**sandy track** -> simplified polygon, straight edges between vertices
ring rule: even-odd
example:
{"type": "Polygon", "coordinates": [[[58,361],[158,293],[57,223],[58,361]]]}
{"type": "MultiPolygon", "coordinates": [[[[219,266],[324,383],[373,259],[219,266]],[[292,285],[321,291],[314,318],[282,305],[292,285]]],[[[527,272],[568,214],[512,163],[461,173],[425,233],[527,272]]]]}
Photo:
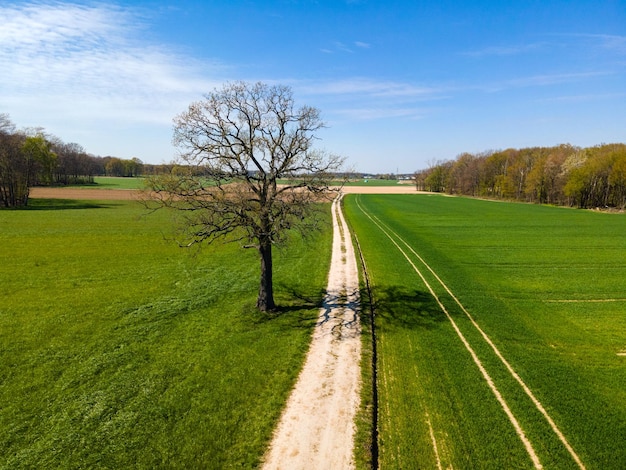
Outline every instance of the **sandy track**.
{"type": "Polygon", "coordinates": [[[305,469],[353,469],[354,418],[359,405],[361,340],[358,315],[359,293],[357,265],[350,235],[342,213],[339,198],[333,202],[333,248],[326,296],[312,339],[304,366],[288,401],[265,459],[264,470],[281,469],[290,470],[305,469]]]}

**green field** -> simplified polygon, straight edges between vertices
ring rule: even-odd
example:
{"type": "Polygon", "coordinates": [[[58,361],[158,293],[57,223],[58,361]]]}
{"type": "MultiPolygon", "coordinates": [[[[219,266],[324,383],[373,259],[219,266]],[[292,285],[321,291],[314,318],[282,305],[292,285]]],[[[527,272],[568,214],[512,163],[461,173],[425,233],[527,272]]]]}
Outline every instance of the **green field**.
{"type": "Polygon", "coordinates": [[[94,179],[94,184],[80,185],[70,186],[72,187],[84,189],[101,189],[124,190],[137,190],[144,189],[145,179],[141,177],[120,177],[96,176],[94,179]]]}
{"type": "Polygon", "coordinates": [[[531,205],[502,203],[429,195],[348,195],[345,199],[346,213],[363,252],[373,290],[377,330],[380,468],[559,468],[617,469],[626,468],[626,286],[626,218],[622,215],[531,205]]]}
{"type": "Polygon", "coordinates": [[[274,316],[255,312],[259,265],[256,252],[234,245],[214,245],[194,253],[164,239],[162,232],[169,233],[170,215],[164,212],[146,216],[143,207],[131,202],[109,201],[31,200],[27,210],[0,211],[0,469],[118,468],[253,468],[259,461],[307,350],[329,267],[332,230],[313,235],[305,242],[293,234],[286,248],[275,250],[276,301],[284,307],[274,316]]]}
{"type": "Polygon", "coordinates": [[[407,182],[400,182],[394,179],[393,180],[377,179],[360,179],[358,180],[352,180],[345,182],[345,186],[380,186],[384,187],[393,186],[398,186],[399,184],[406,185],[414,185],[413,183],[407,182]]]}
{"type": "MultiPolygon", "coordinates": [[[[145,179],[141,177],[119,177],[97,176],[94,179],[94,184],[86,185],[77,185],[73,187],[87,189],[114,189],[137,190],[144,189],[145,179]]],[[[411,183],[405,182],[400,183],[396,180],[369,179],[367,180],[360,179],[358,180],[352,180],[344,183],[347,186],[396,186],[400,184],[407,184],[411,185],[411,183]]]]}

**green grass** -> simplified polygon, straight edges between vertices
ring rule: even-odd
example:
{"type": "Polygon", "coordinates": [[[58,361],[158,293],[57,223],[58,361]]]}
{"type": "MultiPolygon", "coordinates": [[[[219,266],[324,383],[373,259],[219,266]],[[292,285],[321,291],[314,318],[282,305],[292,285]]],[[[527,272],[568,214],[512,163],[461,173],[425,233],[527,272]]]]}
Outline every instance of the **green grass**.
{"type": "Polygon", "coordinates": [[[258,463],[305,355],[330,261],[318,253],[330,253],[331,231],[327,230],[304,242],[294,234],[287,248],[275,251],[276,300],[284,308],[277,314],[259,314],[254,308],[258,283],[258,259],[254,250],[243,250],[234,244],[210,246],[195,254],[163,239],[162,232],[169,232],[170,220],[166,212],[143,217],[144,209],[132,202],[94,201],[32,200],[28,210],[0,212],[0,387],[0,468],[254,468],[258,463]]]}
{"type": "Polygon", "coordinates": [[[98,176],[94,176],[94,184],[69,185],[68,187],[82,189],[101,189],[124,190],[139,190],[144,188],[145,179],[142,177],[120,177],[98,176]]]}
{"type": "MultiPolygon", "coordinates": [[[[411,266],[386,236],[364,215],[357,203],[405,240],[422,256],[463,304],[548,411],[588,469],[618,469],[626,466],[626,358],[617,354],[626,349],[626,291],[626,220],[622,215],[424,195],[406,196],[348,195],[345,202],[347,215],[362,247],[374,287],[378,327],[381,468],[436,468],[436,461],[428,423],[433,429],[443,467],[451,464],[456,468],[529,468],[532,464],[512,427],[450,323],[411,266]]],[[[573,460],[544,419],[466,317],[432,275],[411,255],[412,259],[430,283],[477,354],[523,428],[545,468],[576,468],[573,460]]]]}
{"type": "Polygon", "coordinates": [[[345,186],[396,186],[402,184],[412,185],[412,183],[406,182],[400,182],[397,180],[372,179],[371,179],[361,179],[357,180],[351,180],[345,183],[345,186]]]}
{"type": "Polygon", "coordinates": [[[371,299],[368,287],[368,280],[365,276],[357,237],[352,232],[360,274],[360,322],[362,334],[361,365],[360,406],[355,418],[356,433],[354,438],[355,444],[354,453],[356,469],[374,469],[376,458],[376,442],[375,428],[377,424],[375,420],[377,409],[377,398],[374,387],[376,379],[374,375],[375,350],[372,345],[375,332],[372,327],[373,320],[371,299]]]}

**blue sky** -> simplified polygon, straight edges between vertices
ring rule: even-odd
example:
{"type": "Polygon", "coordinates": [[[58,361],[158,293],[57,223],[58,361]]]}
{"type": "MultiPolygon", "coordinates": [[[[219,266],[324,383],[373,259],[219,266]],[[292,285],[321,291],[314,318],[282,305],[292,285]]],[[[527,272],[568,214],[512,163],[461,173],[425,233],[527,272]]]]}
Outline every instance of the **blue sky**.
{"type": "Polygon", "coordinates": [[[291,85],[297,102],[318,107],[328,127],[319,133],[318,147],[345,156],[350,167],[363,172],[413,172],[439,160],[453,159],[460,153],[567,143],[584,146],[626,141],[626,0],[564,1],[392,1],[345,0],[187,1],[183,0],[94,2],[50,0],[25,1],[5,0],[0,5],[0,113],[7,113],[19,127],[38,126],[68,142],[78,142],[89,152],[100,156],[137,157],[151,163],[171,161],[177,154],[171,144],[172,118],[201,96],[228,81],[243,80],[291,85]]]}

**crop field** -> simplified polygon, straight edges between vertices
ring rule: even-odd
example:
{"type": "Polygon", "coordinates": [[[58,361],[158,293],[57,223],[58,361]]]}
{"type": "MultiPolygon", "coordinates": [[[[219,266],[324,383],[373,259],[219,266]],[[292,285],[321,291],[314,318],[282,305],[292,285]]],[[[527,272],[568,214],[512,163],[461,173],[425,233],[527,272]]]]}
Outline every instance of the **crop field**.
{"type": "Polygon", "coordinates": [[[365,260],[375,308],[378,398],[378,447],[380,468],[479,468],[626,469],[626,266],[626,216],[535,205],[501,203],[435,195],[347,195],[344,208],[365,260]]]}
{"type": "Polygon", "coordinates": [[[235,244],[209,246],[198,252],[185,250],[165,238],[172,224],[168,212],[146,215],[144,208],[131,201],[32,200],[27,210],[0,211],[0,469],[127,468],[254,468],[259,462],[306,353],[328,273],[332,231],[326,230],[303,240],[294,234],[285,248],[276,249],[274,262],[275,298],[282,307],[278,314],[260,314],[255,310],[259,264],[255,250],[244,250],[235,244]]]}
{"type": "Polygon", "coordinates": [[[396,186],[400,184],[404,184],[414,186],[413,182],[407,181],[402,182],[395,179],[365,179],[351,180],[344,183],[345,186],[382,186],[391,187],[396,186]]]}
{"type": "Polygon", "coordinates": [[[102,176],[94,176],[94,184],[78,185],[71,185],[67,187],[86,189],[98,189],[121,190],[137,190],[144,189],[145,185],[145,179],[142,177],[124,177],[102,176]]]}

